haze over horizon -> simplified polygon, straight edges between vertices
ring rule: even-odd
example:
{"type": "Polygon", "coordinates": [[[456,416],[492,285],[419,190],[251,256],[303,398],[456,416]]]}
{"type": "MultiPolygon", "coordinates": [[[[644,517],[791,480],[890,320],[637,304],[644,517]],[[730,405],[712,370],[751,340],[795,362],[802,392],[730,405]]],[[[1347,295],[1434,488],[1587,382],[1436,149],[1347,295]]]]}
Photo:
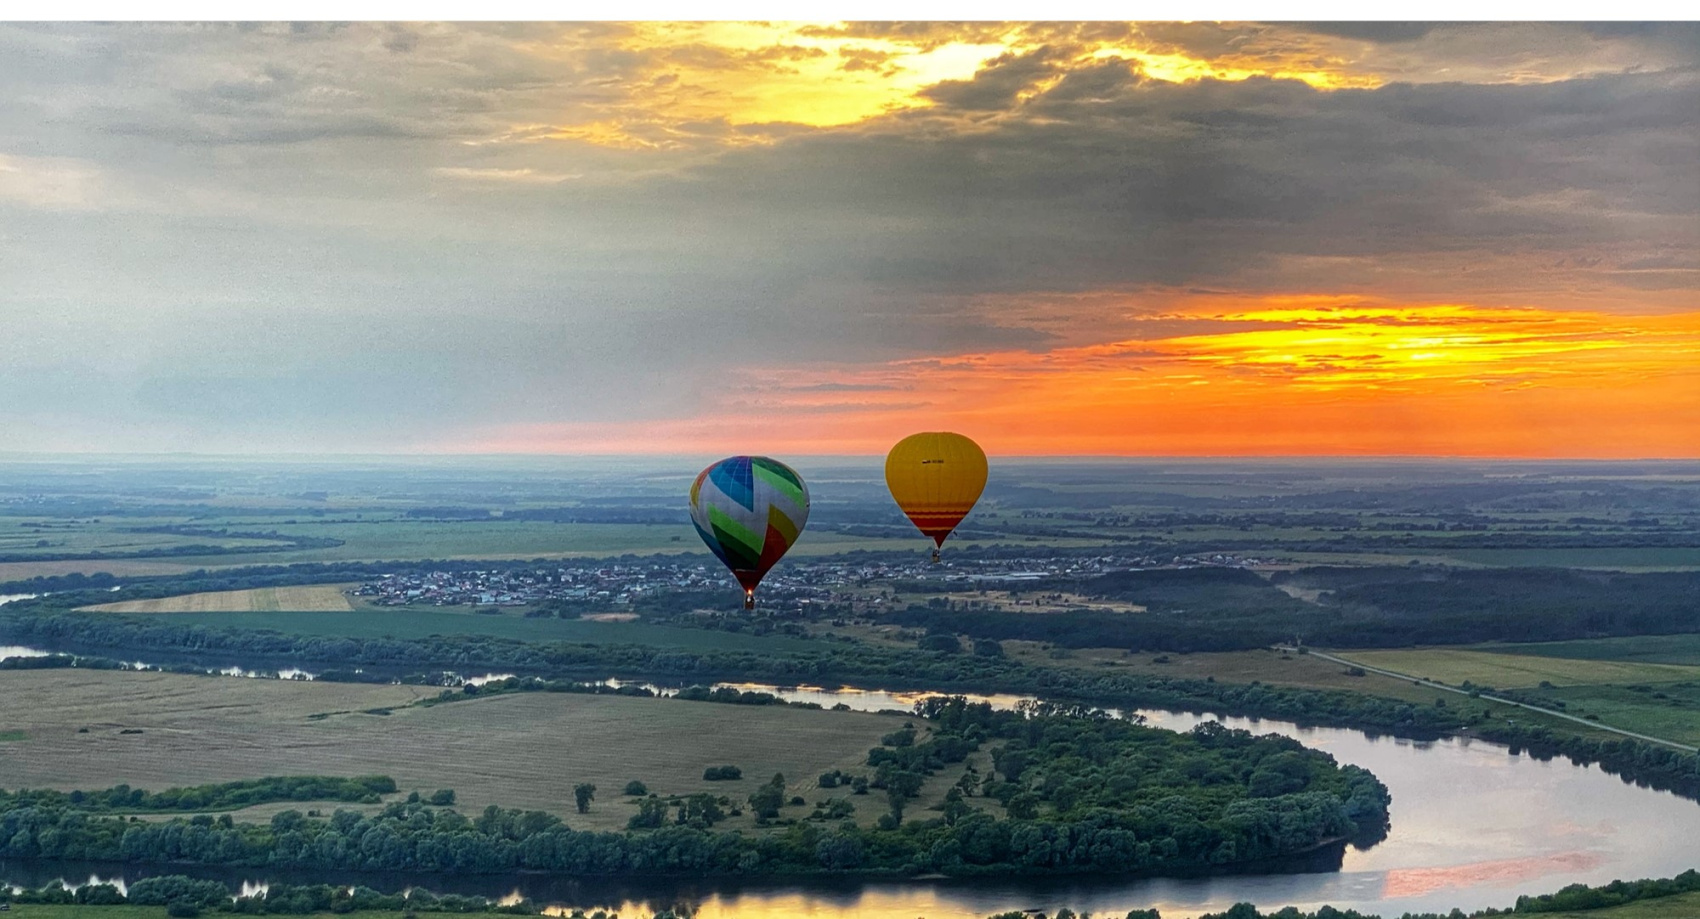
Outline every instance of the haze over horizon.
{"type": "Polygon", "coordinates": [[[1700,24],[1134,24],[1096,23],[89,24],[0,24],[0,245],[0,454],[876,454],[915,430],[959,430],[1003,456],[1695,458],[1700,441],[1700,24]]]}

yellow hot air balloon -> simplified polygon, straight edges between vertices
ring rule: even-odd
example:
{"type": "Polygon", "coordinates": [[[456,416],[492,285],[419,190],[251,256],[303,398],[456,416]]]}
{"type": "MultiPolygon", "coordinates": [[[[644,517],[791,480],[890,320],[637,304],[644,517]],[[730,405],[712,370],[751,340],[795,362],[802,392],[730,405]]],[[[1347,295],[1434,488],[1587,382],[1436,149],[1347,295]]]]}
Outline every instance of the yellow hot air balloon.
{"type": "Polygon", "coordinates": [[[887,455],[885,471],[888,487],[897,504],[920,530],[936,542],[931,560],[937,563],[943,542],[975,505],[986,484],[988,472],[987,456],[976,443],[963,435],[946,432],[928,432],[911,435],[898,442],[887,455]]]}

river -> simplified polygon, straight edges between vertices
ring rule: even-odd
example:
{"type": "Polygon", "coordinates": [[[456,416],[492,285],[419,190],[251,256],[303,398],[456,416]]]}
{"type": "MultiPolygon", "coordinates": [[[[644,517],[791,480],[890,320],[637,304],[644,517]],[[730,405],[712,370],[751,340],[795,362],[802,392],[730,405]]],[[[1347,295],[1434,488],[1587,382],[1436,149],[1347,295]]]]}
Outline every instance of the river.
{"type": "MultiPolygon", "coordinates": [[[[1509,906],[1518,895],[1553,891],[1567,884],[1670,876],[1700,865],[1700,805],[1668,793],[1640,788],[1592,767],[1511,754],[1504,746],[1472,740],[1407,741],[1355,731],[1240,718],[1219,718],[1230,727],[1287,735],[1375,773],[1392,791],[1391,832],[1369,849],[1325,853],[1280,873],[1218,875],[1194,878],[857,882],[736,882],[702,881],[582,882],[541,876],[434,878],[415,875],[304,876],[259,870],[230,872],[0,861],[0,879],[35,886],[59,877],[80,884],[92,877],[123,880],[157,873],[195,873],[251,886],[268,880],[361,883],[389,891],[416,884],[435,890],[499,897],[524,895],[540,903],[648,917],[648,910],[688,903],[700,919],[977,919],[1006,910],[1071,908],[1116,917],[1133,908],[1158,907],[1166,919],[1184,919],[1249,900],[1265,907],[1332,905],[1391,917],[1406,912],[1509,906]]],[[[737,688],[771,691],[791,700],[847,705],[858,710],[907,709],[924,694],[736,684],[737,688]]],[[[1186,730],[1214,716],[1159,711],[1140,712],[1155,727],[1186,730]]],[[[1018,695],[979,697],[1005,708],[1023,700],[1018,695]]]]}

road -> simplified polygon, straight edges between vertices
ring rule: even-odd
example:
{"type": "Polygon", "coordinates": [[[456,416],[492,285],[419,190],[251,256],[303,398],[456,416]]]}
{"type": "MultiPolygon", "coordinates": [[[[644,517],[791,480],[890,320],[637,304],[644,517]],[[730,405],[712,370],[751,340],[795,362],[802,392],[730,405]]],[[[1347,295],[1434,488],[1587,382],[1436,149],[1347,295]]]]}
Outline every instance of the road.
{"type": "MultiPolygon", "coordinates": [[[[1593,729],[1610,732],[1635,739],[1667,746],[1691,753],[1700,752],[1700,747],[1680,743],[1670,740],[1610,726],[1578,716],[1485,693],[1477,693],[1477,697],[1581,724],[1593,729]]],[[[1430,688],[1466,696],[1472,696],[1472,692],[1412,675],[1376,667],[1335,655],[1307,648],[1302,651],[1291,646],[1277,646],[1278,650],[1296,653],[1302,653],[1350,667],[1357,667],[1367,672],[1407,681],[1430,688]]]]}

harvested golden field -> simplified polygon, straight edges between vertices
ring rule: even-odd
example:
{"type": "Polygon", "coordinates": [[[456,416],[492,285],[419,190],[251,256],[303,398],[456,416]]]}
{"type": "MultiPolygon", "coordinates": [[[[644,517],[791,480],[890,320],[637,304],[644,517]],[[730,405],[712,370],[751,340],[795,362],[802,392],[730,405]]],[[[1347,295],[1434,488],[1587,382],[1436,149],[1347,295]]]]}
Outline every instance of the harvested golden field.
{"type": "Polygon", "coordinates": [[[122,613],[199,613],[203,612],[350,611],[355,608],[343,590],[355,585],[337,584],[261,588],[245,590],[201,593],[154,599],[123,601],[84,607],[83,610],[122,613]]]}
{"type": "MultiPolygon", "coordinates": [[[[376,686],[111,671],[0,671],[0,697],[32,700],[5,713],[0,728],[24,731],[24,739],[0,744],[0,773],[7,787],[103,788],[122,783],[152,789],[284,774],[390,774],[404,791],[456,790],[458,810],[475,812],[490,804],[547,810],[585,828],[623,828],[636,803],[619,792],[634,778],[660,794],[714,792],[740,802],[777,771],[787,777],[787,795],[802,795],[812,803],[828,794],[814,786],[819,774],[837,769],[864,774],[866,751],[906,721],[900,716],[611,696],[532,693],[502,695],[426,707],[400,707],[440,691],[430,687],[376,686]],[[598,786],[590,815],[573,814],[573,786],[582,781],[598,786]],[[704,782],[706,766],[739,765],[741,781],[704,782]]],[[[884,809],[883,799],[856,796],[859,818],[871,819],[884,809]]],[[[748,825],[748,814],[725,825],[748,825]]]]}

